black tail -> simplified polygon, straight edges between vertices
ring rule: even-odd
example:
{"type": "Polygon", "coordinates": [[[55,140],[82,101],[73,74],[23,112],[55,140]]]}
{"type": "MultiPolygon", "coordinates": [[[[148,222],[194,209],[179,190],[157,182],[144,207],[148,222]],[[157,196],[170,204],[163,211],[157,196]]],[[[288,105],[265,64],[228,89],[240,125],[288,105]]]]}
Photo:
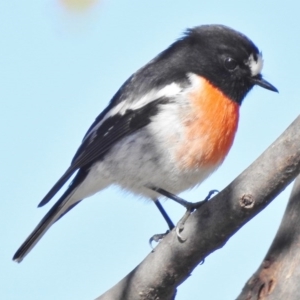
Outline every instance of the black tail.
{"type": "Polygon", "coordinates": [[[20,247],[17,251],[13,257],[13,260],[20,263],[23,259],[30,251],[46,232],[51,226],[56,221],[77,204],[81,201],[80,200],[76,201],[70,203],[69,201],[73,194],[74,194],[75,190],[69,188],[55,204],[50,210],[44,217],[37,226],[20,247]]]}
{"type": "Polygon", "coordinates": [[[68,181],[75,171],[74,167],[70,166],[67,170],[63,175],[56,183],[51,189],[45,196],[41,201],[38,206],[39,207],[41,207],[50,201],[57,192],[61,189],[64,184],[68,181]]]}

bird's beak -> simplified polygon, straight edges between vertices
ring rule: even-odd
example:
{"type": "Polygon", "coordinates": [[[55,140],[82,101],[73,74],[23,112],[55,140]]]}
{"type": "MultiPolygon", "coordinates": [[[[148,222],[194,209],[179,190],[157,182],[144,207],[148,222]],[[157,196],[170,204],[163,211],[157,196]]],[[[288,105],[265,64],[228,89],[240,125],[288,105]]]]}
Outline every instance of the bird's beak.
{"type": "Polygon", "coordinates": [[[259,75],[252,77],[251,78],[252,83],[256,85],[258,85],[266,89],[276,92],[278,92],[277,88],[275,87],[271,84],[262,78],[262,77],[259,73],[259,75]]]}

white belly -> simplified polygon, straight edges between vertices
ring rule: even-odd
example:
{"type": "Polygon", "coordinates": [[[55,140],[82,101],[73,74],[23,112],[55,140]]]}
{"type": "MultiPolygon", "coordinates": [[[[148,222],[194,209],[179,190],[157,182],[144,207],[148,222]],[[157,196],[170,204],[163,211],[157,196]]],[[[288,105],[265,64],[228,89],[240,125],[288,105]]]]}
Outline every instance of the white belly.
{"type": "Polygon", "coordinates": [[[178,157],[177,153],[178,145],[183,137],[183,129],[180,125],[179,115],[178,111],[183,108],[176,105],[169,104],[164,113],[160,113],[159,116],[154,117],[152,123],[139,131],[121,140],[105,155],[104,159],[96,163],[92,166],[88,176],[81,185],[76,193],[79,193],[78,197],[84,198],[95,193],[109,185],[117,185],[133,193],[149,198],[157,198],[159,195],[146,187],[150,185],[161,188],[175,194],[195,186],[200,183],[212,173],[219,166],[201,167],[194,169],[183,169],[178,162],[178,157]],[[90,192],[86,196],[86,191],[90,192]]]}

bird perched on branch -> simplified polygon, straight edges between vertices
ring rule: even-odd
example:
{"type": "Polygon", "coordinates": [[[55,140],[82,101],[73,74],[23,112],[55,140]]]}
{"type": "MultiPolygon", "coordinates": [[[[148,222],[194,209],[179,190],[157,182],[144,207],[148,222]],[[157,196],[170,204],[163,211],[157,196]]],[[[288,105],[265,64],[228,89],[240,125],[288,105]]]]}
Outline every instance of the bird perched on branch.
{"type": "MultiPolygon", "coordinates": [[[[66,190],[21,246],[13,257],[15,261],[20,262],[51,226],[55,222],[81,201],[113,184],[121,187],[133,193],[153,200],[162,213],[171,230],[174,226],[157,199],[163,195],[176,199],[176,194],[199,184],[221,165],[232,145],[238,125],[240,104],[255,84],[272,91],[278,91],[275,87],[262,78],[261,72],[263,65],[262,55],[252,41],[242,34],[230,28],[220,25],[206,25],[188,29],[182,37],[131,76],[121,87],[104,110],[96,119],[87,132],[68,169],[41,201],[39,206],[46,205],[75,173],[75,176],[66,190]]],[[[189,208],[196,208],[191,204],[178,198],[178,202],[189,208]]]]}

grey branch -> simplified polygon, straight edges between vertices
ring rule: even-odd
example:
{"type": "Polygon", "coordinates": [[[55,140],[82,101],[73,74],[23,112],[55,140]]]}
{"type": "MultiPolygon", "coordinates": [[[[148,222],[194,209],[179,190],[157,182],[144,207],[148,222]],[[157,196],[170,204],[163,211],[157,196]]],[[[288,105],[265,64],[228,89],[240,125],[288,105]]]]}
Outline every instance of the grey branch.
{"type": "Polygon", "coordinates": [[[240,228],[268,205],[300,172],[300,115],[279,138],[252,164],[229,185],[216,196],[191,215],[186,222],[182,234],[185,241],[180,241],[173,229],[159,244],[139,265],[117,284],[96,300],[153,300],[161,299],[168,300],[175,299],[176,289],[182,282],[186,280],[196,266],[210,254],[224,245],[240,228]]]}
{"type": "Polygon", "coordinates": [[[300,300],[300,291],[299,287],[300,277],[300,253],[299,249],[300,243],[300,176],[298,176],[296,180],[290,197],[289,202],[280,226],[275,238],[267,254],[258,270],[250,279],[245,286],[242,292],[236,300],[254,300],[258,299],[279,300],[283,299],[296,300],[300,300]]]}

